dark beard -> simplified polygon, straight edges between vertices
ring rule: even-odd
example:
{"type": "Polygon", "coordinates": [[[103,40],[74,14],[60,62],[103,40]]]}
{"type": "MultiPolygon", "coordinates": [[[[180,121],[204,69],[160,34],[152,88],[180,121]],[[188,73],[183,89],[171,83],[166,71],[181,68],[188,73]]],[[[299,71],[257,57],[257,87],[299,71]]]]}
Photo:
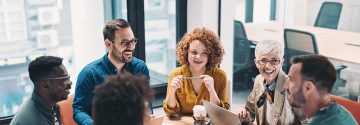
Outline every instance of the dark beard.
{"type": "Polygon", "coordinates": [[[125,60],[122,53],[118,53],[114,48],[111,53],[111,56],[115,58],[114,59],[118,62],[124,62],[125,64],[125,60]]]}

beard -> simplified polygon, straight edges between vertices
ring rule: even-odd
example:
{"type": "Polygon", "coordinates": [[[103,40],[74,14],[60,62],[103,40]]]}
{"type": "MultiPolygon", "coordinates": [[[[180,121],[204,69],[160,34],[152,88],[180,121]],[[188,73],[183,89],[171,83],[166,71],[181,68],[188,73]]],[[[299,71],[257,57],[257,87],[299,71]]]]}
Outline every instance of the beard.
{"type": "Polygon", "coordinates": [[[289,91],[290,90],[287,90],[288,96],[292,96],[292,98],[288,98],[289,104],[294,107],[298,108],[302,108],[302,107],[301,105],[305,103],[305,98],[303,94],[303,92],[301,88],[302,87],[300,87],[298,92],[295,93],[291,95],[289,91]]]}
{"type": "Polygon", "coordinates": [[[112,59],[114,59],[118,62],[127,63],[132,61],[132,52],[134,51],[127,49],[126,49],[121,52],[116,50],[115,45],[111,51],[111,56],[115,58],[112,59]],[[131,55],[127,55],[127,57],[124,53],[127,52],[127,53],[131,52],[131,55]]]}

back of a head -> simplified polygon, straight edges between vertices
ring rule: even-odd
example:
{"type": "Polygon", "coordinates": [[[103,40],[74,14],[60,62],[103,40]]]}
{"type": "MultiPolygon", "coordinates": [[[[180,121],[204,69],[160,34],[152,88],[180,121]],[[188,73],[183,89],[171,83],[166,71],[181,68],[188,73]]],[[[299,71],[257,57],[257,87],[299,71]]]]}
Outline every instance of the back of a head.
{"type": "Polygon", "coordinates": [[[115,38],[115,31],[123,29],[130,27],[130,25],[126,20],[122,19],[114,19],[116,20],[112,20],[106,23],[104,29],[103,27],[103,32],[104,40],[109,39],[107,40],[113,41],[115,38]]]}
{"type": "Polygon", "coordinates": [[[52,72],[54,72],[54,69],[52,68],[62,65],[62,58],[53,56],[41,56],[30,62],[28,69],[30,80],[34,83],[34,87],[37,88],[38,84],[42,79],[47,78],[48,74],[49,74],[52,72]]]}
{"type": "Polygon", "coordinates": [[[275,53],[277,54],[279,58],[283,58],[284,54],[284,44],[278,41],[272,40],[265,40],[260,42],[256,45],[255,52],[255,58],[259,58],[262,54],[263,55],[271,53],[275,53]]]}
{"type": "Polygon", "coordinates": [[[333,86],[336,80],[336,73],[335,69],[333,65],[326,57],[319,55],[305,55],[301,56],[297,56],[292,58],[292,64],[301,63],[302,67],[300,71],[303,80],[304,79],[313,80],[315,85],[316,86],[318,91],[324,92],[327,93],[331,93],[332,86],[333,86]]]}
{"type": "Polygon", "coordinates": [[[144,76],[136,76],[126,72],[124,72],[117,75],[108,76],[102,84],[96,87],[94,91],[93,108],[93,116],[95,125],[143,125],[143,119],[146,112],[147,111],[145,103],[153,100],[154,95],[154,91],[150,88],[148,79],[144,76]]]}

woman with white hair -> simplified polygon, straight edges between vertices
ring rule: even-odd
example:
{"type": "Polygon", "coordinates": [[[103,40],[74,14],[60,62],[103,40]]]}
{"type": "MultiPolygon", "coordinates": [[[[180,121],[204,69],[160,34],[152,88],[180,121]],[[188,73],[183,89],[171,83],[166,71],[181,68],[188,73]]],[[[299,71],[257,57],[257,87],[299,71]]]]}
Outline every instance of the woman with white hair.
{"type": "Polygon", "coordinates": [[[285,90],[283,86],[287,79],[288,79],[286,75],[282,70],[282,66],[284,62],[284,43],[276,41],[270,40],[266,40],[258,43],[255,49],[255,57],[254,62],[260,73],[256,78],[254,82],[254,87],[247,100],[245,108],[240,112],[239,116],[240,120],[243,124],[247,124],[255,121],[255,117],[257,125],[268,125],[266,124],[275,125],[282,125],[297,124],[301,124],[301,122],[305,117],[301,110],[292,108],[287,101],[285,94],[285,90]]]}

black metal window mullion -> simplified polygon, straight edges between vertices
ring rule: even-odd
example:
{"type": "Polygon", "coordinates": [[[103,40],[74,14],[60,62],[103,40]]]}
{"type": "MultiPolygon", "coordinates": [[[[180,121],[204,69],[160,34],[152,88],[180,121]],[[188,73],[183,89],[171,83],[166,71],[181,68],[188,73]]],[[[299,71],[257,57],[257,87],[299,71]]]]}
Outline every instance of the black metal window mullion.
{"type": "MultiPolygon", "coordinates": [[[[186,32],[187,32],[187,0],[176,0],[176,43],[178,43],[186,32]]],[[[178,63],[175,65],[180,66],[180,64],[178,63]]]]}
{"type": "Polygon", "coordinates": [[[144,1],[142,0],[127,0],[127,13],[128,21],[130,24],[134,33],[134,36],[139,40],[137,44],[135,49],[134,56],[144,61],[146,61],[145,50],[145,27],[144,8],[144,1]]]}

